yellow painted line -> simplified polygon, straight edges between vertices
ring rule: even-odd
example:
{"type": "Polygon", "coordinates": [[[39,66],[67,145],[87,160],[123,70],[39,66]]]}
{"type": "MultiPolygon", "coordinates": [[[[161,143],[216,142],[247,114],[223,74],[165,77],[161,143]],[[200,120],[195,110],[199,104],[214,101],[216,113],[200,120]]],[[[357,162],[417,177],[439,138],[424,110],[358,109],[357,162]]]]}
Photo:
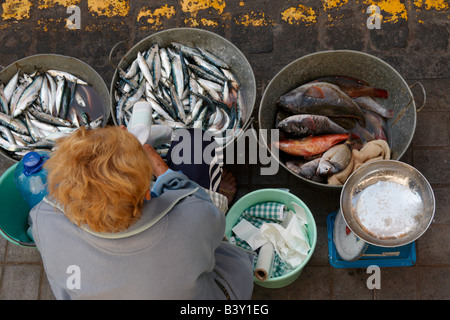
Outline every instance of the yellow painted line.
{"type": "Polygon", "coordinates": [[[192,17],[196,17],[199,11],[204,10],[209,10],[213,9],[217,11],[217,13],[222,14],[226,6],[226,2],[223,0],[181,0],[180,2],[182,11],[187,13],[191,13],[192,17]]]}
{"type": "Polygon", "coordinates": [[[123,17],[128,15],[129,11],[129,0],[87,0],[88,8],[91,13],[95,13],[96,15],[101,16],[112,17],[119,16],[123,17]]]}
{"type": "Polygon", "coordinates": [[[383,19],[383,23],[387,22],[391,22],[396,23],[400,19],[407,20],[408,16],[406,8],[404,4],[399,0],[365,0],[364,3],[368,6],[372,5],[376,5],[380,8],[382,15],[383,19]]]}
{"type": "Polygon", "coordinates": [[[414,0],[414,5],[418,8],[423,8],[426,10],[447,10],[449,9],[449,5],[448,0],[414,0]]]}
{"type": "Polygon", "coordinates": [[[55,7],[57,5],[68,7],[72,5],[77,5],[82,1],[80,0],[38,0],[40,1],[36,1],[39,9],[47,9],[55,7]]]}
{"type": "MultiPolygon", "coordinates": [[[[227,0],[180,0],[156,7],[150,7],[152,1],[148,0],[149,4],[138,10],[135,18],[141,30],[149,29],[158,30],[163,29],[165,21],[176,18],[178,13],[183,15],[180,26],[197,27],[229,27],[234,24],[246,27],[262,27],[275,25],[280,17],[281,23],[310,26],[316,23],[319,16],[323,14],[328,21],[337,23],[345,17],[343,12],[340,16],[338,11],[352,6],[356,2],[347,0],[322,0],[319,7],[309,7],[302,4],[300,0],[292,2],[292,6],[283,8],[278,12],[265,13],[261,11],[257,12],[252,10],[245,11],[247,1],[239,0],[238,5],[243,9],[242,13],[235,15],[227,11],[227,0]]],[[[424,10],[431,11],[449,11],[449,0],[412,0],[412,9],[408,12],[403,0],[357,0],[356,3],[360,3],[366,6],[364,10],[371,5],[378,5],[384,23],[395,23],[401,20],[407,20],[410,13],[424,10]]],[[[80,4],[82,0],[4,0],[2,7],[2,13],[0,23],[0,29],[4,30],[18,22],[30,19],[30,14],[39,10],[50,10],[55,7],[60,6],[67,7],[80,4]]],[[[102,18],[125,17],[130,15],[130,0],[87,0],[88,14],[97,17],[102,18]]],[[[38,20],[37,29],[48,30],[54,28],[51,24],[65,19],[69,16],[56,16],[52,18],[43,18],[38,20]]],[[[98,28],[91,21],[89,25],[83,25],[82,30],[88,31],[97,30],[108,21],[108,19],[97,22],[98,28]]],[[[113,21],[112,24],[120,25],[126,23],[123,21],[113,21]]],[[[360,12],[364,17],[368,17],[367,12],[360,12]]],[[[424,23],[421,19],[418,23],[424,23]]]]}
{"type": "Polygon", "coordinates": [[[281,14],[282,20],[290,24],[296,24],[305,23],[306,25],[310,25],[317,22],[317,13],[311,8],[300,4],[296,7],[292,7],[285,10],[281,14]]]}
{"type": "Polygon", "coordinates": [[[159,8],[153,10],[148,8],[142,8],[139,13],[137,17],[137,22],[146,21],[148,28],[154,29],[158,29],[163,26],[162,18],[169,19],[174,16],[176,12],[174,6],[165,5],[159,8]]]}
{"type": "Polygon", "coordinates": [[[265,13],[261,12],[255,12],[251,12],[246,14],[242,14],[239,18],[235,19],[235,23],[239,25],[248,26],[271,26],[275,25],[275,24],[271,18],[267,17],[266,17],[265,13]]]}
{"type": "Polygon", "coordinates": [[[2,5],[3,12],[2,15],[2,19],[5,20],[13,19],[16,20],[21,20],[30,18],[30,11],[32,6],[32,2],[31,1],[23,0],[6,0],[2,5]]]}

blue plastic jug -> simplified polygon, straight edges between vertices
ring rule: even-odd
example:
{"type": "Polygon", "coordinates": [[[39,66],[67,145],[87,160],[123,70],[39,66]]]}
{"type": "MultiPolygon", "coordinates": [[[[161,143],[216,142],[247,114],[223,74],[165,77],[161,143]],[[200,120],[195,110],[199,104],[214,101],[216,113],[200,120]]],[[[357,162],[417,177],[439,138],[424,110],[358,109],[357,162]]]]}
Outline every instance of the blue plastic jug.
{"type": "Polygon", "coordinates": [[[35,152],[33,151],[26,154],[16,167],[14,174],[14,182],[19,192],[27,203],[31,211],[31,209],[36,205],[48,194],[47,187],[47,172],[43,167],[44,162],[49,158],[49,152],[43,151],[35,152]]]}

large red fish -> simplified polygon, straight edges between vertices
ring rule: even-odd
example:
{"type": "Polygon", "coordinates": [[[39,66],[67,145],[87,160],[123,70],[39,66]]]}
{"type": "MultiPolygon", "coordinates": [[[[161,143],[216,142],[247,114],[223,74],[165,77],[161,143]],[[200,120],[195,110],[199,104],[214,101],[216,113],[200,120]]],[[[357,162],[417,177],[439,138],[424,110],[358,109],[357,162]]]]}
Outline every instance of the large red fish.
{"type": "Polygon", "coordinates": [[[274,142],[274,146],[283,151],[289,154],[297,156],[311,156],[319,154],[324,152],[332,146],[349,138],[350,134],[328,134],[330,135],[311,136],[301,139],[291,139],[283,140],[278,142],[274,142]]]}

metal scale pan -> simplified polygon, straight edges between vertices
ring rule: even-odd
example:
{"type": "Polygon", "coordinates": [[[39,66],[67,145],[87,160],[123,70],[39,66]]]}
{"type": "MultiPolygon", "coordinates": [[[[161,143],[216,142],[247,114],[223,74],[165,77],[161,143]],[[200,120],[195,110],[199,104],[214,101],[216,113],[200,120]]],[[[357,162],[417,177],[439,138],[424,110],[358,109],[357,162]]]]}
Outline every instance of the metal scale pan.
{"type": "Polygon", "coordinates": [[[383,259],[386,266],[398,266],[410,265],[415,262],[415,249],[414,242],[427,230],[433,218],[435,209],[435,198],[430,185],[423,175],[413,167],[399,161],[389,160],[380,160],[365,165],[351,175],[344,186],[340,197],[340,212],[335,216],[330,214],[328,221],[330,260],[336,262],[337,256],[343,261],[354,261],[350,266],[361,266],[368,260],[374,259],[380,266],[383,259]],[[338,254],[340,250],[342,257],[338,254]]]}

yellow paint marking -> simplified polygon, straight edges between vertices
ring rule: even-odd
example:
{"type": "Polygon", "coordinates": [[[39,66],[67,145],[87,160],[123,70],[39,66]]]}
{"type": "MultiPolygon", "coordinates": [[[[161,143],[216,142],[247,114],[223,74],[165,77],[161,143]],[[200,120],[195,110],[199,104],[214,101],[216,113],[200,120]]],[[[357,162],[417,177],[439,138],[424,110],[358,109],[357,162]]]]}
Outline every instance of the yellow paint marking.
{"type": "Polygon", "coordinates": [[[283,20],[290,24],[295,24],[306,23],[306,25],[310,25],[316,22],[317,15],[313,9],[309,7],[304,6],[300,4],[298,7],[292,7],[287,9],[282,12],[281,11],[282,20],[283,20]]]}
{"type": "Polygon", "coordinates": [[[250,13],[241,15],[241,17],[237,19],[235,19],[236,24],[240,25],[249,26],[271,26],[275,24],[270,18],[266,18],[264,13],[258,13],[252,12],[250,13]]]}
{"type": "Polygon", "coordinates": [[[211,9],[215,9],[219,14],[222,14],[226,5],[225,1],[223,0],[181,0],[180,2],[182,11],[187,13],[191,13],[192,17],[197,17],[198,12],[201,10],[211,9]]]}
{"type": "Polygon", "coordinates": [[[144,8],[141,9],[137,17],[137,21],[141,21],[141,18],[146,18],[147,23],[151,25],[150,29],[157,29],[162,26],[162,22],[161,20],[162,18],[166,18],[168,19],[175,15],[175,8],[174,6],[170,6],[170,8],[167,4],[159,8],[153,10],[144,8]]]}
{"type": "Polygon", "coordinates": [[[88,0],[88,8],[91,13],[95,13],[99,16],[113,17],[117,16],[121,16],[123,17],[128,15],[129,11],[129,0],[88,0]]]}
{"type": "Polygon", "coordinates": [[[3,11],[2,15],[2,19],[6,20],[10,19],[21,20],[30,18],[30,10],[32,5],[31,1],[25,0],[6,0],[2,5],[3,11]]]}
{"type": "Polygon", "coordinates": [[[324,11],[328,11],[331,9],[338,8],[348,3],[348,0],[323,0],[323,7],[324,11]]]}
{"type": "Polygon", "coordinates": [[[447,10],[449,9],[449,5],[448,0],[414,0],[414,4],[416,7],[423,8],[423,7],[427,10],[435,9],[436,10],[447,10]]]}
{"type": "Polygon", "coordinates": [[[399,19],[403,19],[407,20],[408,14],[407,16],[407,11],[405,5],[399,0],[367,0],[363,2],[368,5],[375,5],[379,6],[380,10],[388,14],[382,15],[383,19],[383,23],[386,22],[392,22],[396,23],[399,19]]]}
{"type": "Polygon", "coordinates": [[[38,3],[38,9],[46,9],[51,8],[57,5],[62,5],[60,6],[68,7],[72,5],[76,5],[80,3],[82,1],[78,0],[39,0],[38,3]]]}

